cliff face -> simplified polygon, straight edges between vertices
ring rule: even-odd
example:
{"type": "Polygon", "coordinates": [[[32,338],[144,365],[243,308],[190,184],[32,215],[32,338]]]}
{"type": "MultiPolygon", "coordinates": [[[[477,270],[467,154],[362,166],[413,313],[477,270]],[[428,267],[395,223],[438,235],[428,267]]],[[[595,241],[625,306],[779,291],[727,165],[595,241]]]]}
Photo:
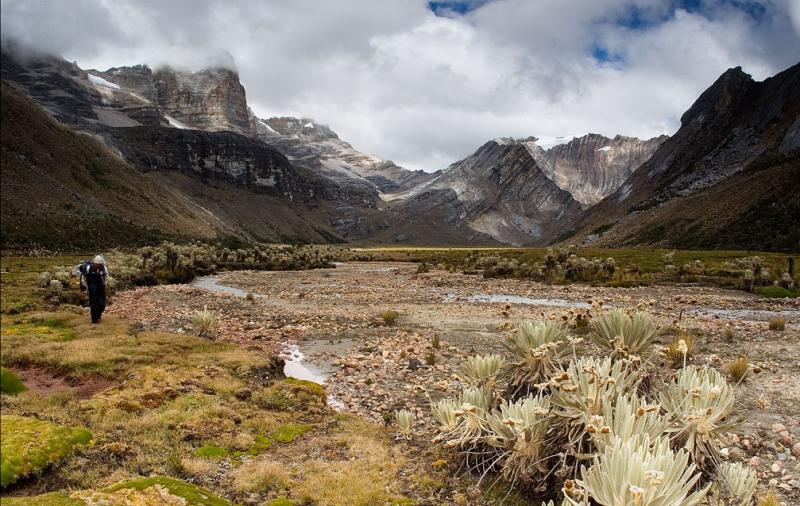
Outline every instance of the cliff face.
{"type": "Polygon", "coordinates": [[[490,141],[477,150],[473,155],[450,166],[436,179],[415,189],[391,203],[402,217],[402,226],[408,228],[419,222],[434,220],[441,229],[450,228],[461,230],[461,237],[479,235],[491,241],[520,245],[540,245],[549,243],[580,214],[580,205],[567,191],[563,190],[547,177],[524,146],[517,143],[508,144],[490,141]]]}
{"type": "Polygon", "coordinates": [[[612,139],[598,134],[589,134],[573,139],[569,143],[556,145],[537,158],[540,162],[545,173],[561,188],[567,191],[586,208],[593,205],[615,191],[630,175],[634,170],[651,157],[660,144],[666,140],[667,135],[645,140],[632,137],[616,136],[612,139]]]}
{"type": "Polygon", "coordinates": [[[153,74],[153,82],[157,93],[158,103],[164,114],[178,124],[194,129],[212,131],[231,131],[248,135],[254,134],[249,119],[245,90],[239,81],[238,74],[232,70],[216,68],[203,70],[195,73],[181,72],[165,67],[153,74]]]}
{"type": "Polygon", "coordinates": [[[190,175],[227,181],[255,191],[304,200],[313,197],[313,189],[301,178],[283,155],[260,142],[229,132],[209,132],[168,128],[128,127],[110,130],[107,135],[111,138],[113,144],[119,146],[124,157],[139,169],[146,171],[177,170],[190,175]]]}
{"type": "Polygon", "coordinates": [[[800,114],[800,63],[762,82],[755,82],[739,68],[728,70],[706,90],[682,117],[680,129],[657,149],[653,156],[633,173],[618,190],[587,211],[578,223],[576,240],[588,240],[603,245],[653,244],[672,247],[703,247],[797,249],[800,233],[797,217],[800,210],[800,140],[798,121],[800,114]]]}

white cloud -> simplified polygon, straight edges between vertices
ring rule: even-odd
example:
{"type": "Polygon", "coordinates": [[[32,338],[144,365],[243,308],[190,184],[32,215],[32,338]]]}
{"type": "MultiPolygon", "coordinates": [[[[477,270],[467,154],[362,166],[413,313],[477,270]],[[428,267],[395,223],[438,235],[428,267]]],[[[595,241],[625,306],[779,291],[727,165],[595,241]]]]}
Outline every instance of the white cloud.
{"type": "Polygon", "coordinates": [[[760,80],[797,62],[800,43],[800,9],[796,0],[752,0],[764,12],[756,18],[722,0],[705,0],[699,13],[675,9],[662,0],[498,0],[482,4],[464,16],[449,9],[447,17],[436,17],[422,0],[320,2],[315,0],[215,2],[208,0],[73,0],[2,0],[2,32],[78,61],[86,69],[141,63],[194,68],[234,61],[253,107],[263,116],[282,114],[311,117],[330,126],[358,148],[412,168],[439,169],[468,154],[485,141],[498,136],[563,135],[586,132],[648,136],[674,132],[680,116],[705,87],[728,67],[739,65],[760,80]],[[592,58],[592,48],[602,48],[617,59],[602,64],[592,58]],[[635,13],[641,25],[617,22],[635,13]]]}

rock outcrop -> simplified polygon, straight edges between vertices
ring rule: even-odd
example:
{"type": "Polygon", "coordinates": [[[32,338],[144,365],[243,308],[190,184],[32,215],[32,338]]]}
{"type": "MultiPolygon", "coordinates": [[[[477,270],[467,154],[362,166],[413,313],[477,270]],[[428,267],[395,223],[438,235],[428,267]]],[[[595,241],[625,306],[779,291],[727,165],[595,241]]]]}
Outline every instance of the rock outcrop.
{"type": "Polygon", "coordinates": [[[251,129],[245,90],[241,84],[237,73],[232,70],[221,68],[206,69],[193,73],[177,71],[170,68],[162,68],[153,75],[153,83],[157,91],[158,103],[164,115],[171,119],[174,126],[210,131],[232,131],[250,136],[255,133],[251,129]]]}
{"type": "Polygon", "coordinates": [[[313,187],[300,177],[286,158],[279,152],[253,139],[230,132],[210,132],[159,127],[131,127],[110,129],[106,134],[112,144],[118,146],[125,158],[142,171],[176,170],[205,179],[210,178],[227,181],[254,191],[283,196],[291,200],[297,199],[306,200],[313,199],[313,187]]]}
{"type": "MultiPolygon", "coordinates": [[[[649,159],[661,143],[669,137],[661,136],[646,140],[618,135],[613,138],[591,133],[574,139],[566,143],[554,146],[536,157],[545,173],[561,188],[567,191],[586,208],[593,205],[612,193],[643,163],[649,159]]],[[[532,150],[536,150],[535,141],[525,143],[532,150]]]]}

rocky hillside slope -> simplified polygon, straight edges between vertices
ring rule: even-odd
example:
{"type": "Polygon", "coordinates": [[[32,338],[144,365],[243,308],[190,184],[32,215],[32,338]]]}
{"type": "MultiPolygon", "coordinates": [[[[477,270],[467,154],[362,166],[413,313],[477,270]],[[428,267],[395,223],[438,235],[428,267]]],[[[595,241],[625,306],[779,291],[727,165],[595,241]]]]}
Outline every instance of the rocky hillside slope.
{"type": "Polygon", "coordinates": [[[551,241],[577,218],[581,211],[580,204],[545,175],[526,147],[519,143],[489,141],[470,156],[450,166],[435,179],[399,196],[390,203],[392,211],[397,215],[397,225],[389,227],[394,234],[401,230],[400,236],[395,235],[394,240],[406,242],[446,242],[439,231],[447,229],[460,231],[461,237],[470,242],[495,242],[519,245],[542,245],[551,241]]]}
{"type": "Polygon", "coordinates": [[[323,210],[321,229],[333,228],[337,235],[347,236],[365,215],[378,213],[382,192],[408,189],[433,177],[421,171],[408,171],[380,158],[360,153],[326,127],[307,120],[288,118],[258,119],[247,106],[246,93],[234,71],[216,68],[192,73],[163,68],[154,72],[145,65],[86,71],[60,58],[44,55],[20,57],[15,48],[3,45],[2,78],[23,89],[60,121],[76,129],[95,134],[139,169],[149,171],[178,170],[187,175],[230,182],[253,191],[282,196],[291,203],[305,202],[315,212],[323,210]]]}
{"type": "MultiPolygon", "coordinates": [[[[86,134],[78,133],[53,119],[23,92],[4,82],[2,86],[2,141],[0,145],[1,160],[2,248],[25,248],[36,247],[78,249],[144,244],[167,238],[198,238],[211,239],[222,236],[235,236],[271,242],[286,241],[327,242],[341,240],[331,228],[322,224],[323,212],[294,204],[281,195],[254,193],[224,179],[203,182],[177,171],[144,172],[137,170],[102,143],[86,134]]],[[[140,127],[119,130],[127,133],[148,132],[140,127]]],[[[158,129],[150,132],[171,132],[175,129],[158,129]]],[[[259,173],[255,166],[251,176],[259,173]]]]}
{"type": "Polygon", "coordinates": [[[739,68],[730,69],[706,90],[682,117],[680,130],[660,146],[651,158],[634,172],[617,191],[586,212],[577,225],[575,240],[602,245],[630,245],[647,244],[672,247],[800,250],[800,103],[800,63],[762,82],[756,82],[739,68]]]}

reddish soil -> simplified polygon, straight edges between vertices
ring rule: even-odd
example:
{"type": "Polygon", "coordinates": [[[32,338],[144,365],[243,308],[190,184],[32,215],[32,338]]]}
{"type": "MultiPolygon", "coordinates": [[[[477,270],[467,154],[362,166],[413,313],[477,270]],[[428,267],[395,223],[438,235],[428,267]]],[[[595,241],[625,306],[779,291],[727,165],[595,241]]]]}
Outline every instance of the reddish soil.
{"type": "Polygon", "coordinates": [[[59,375],[49,369],[41,367],[31,367],[22,369],[16,368],[12,370],[29,390],[44,395],[50,395],[55,393],[70,392],[74,394],[76,398],[83,399],[88,398],[95,394],[108,388],[114,384],[113,380],[99,376],[92,376],[78,380],[59,375]]]}

